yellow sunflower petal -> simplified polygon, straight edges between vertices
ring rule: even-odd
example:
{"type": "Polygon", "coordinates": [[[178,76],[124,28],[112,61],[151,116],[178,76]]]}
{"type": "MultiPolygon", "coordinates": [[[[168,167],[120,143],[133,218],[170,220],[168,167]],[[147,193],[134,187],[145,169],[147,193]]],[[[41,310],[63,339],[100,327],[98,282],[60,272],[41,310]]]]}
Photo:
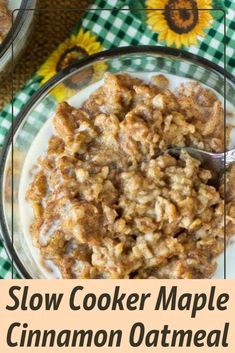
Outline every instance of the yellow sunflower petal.
{"type": "Polygon", "coordinates": [[[82,35],[80,32],[78,35],[76,39],[76,45],[83,47],[87,46],[86,45],[86,41],[85,34],[83,31],[82,35]]]}
{"type": "Polygon", "coordinates": [[[167,23],[165,19],[163,11],[158,11],[153,9],[164,9],[168,1],[169,0],[148,0],[146,1],[147,13],[147,24],[151,27],[154,32],[161,32],[167,27],[167,23]]]}
{"type": "Polygon", "coordinates": [[[212,0],[197,0],[199,10],[200,9],[211,9],[212,7],[212,0]]]}
{"type": "Polygon", "coordinates": [[[147,13],[147,20],[150,21],[155,21],[155,22],[159,21],[164,20],[163,16],[162,16],[161,12],[156,12],[150,11],[152,12],[147,13]]]}
{"type": "Polygon", "coordinates": [[[173,32],[169,30],[168,30],[166,38],[166,42],[168,46],[172,46],[176,41],[176,39],[177,35],[173,34],[175,33],[173,32]]]}
{"type": "Polygon", "coordinates": [[[86,50],[89,55],[95,54],[96,53],[100,51],[101,51],[101,46],[99,44],[95,43],[93,44],[92,44],[86,47],[86,50]]]}
{"type": "Polygon", "coordinates": [[[154,32],[162,32],[165,28],[166,27],[167,27],[165,22],[162,20],[157,21],[157,19],[154,19],[154,21],[147,21],[147,22],[150,26],[154,32]]]}
{"type": "Polygon", "coordinates": [[[174,39],[174,40],[176,47],[176,48],[180,48],[182,44],[181,41],[180,35],[176,35],[174,39]]]}
{"type": "Polygon", "coordinates": [[[56,74],[56,66],[61,56],[67,48],[69,46],[69,42],[67,39],[65,42],[59,45],[59,46],[51,55],[45,62],[38,71],[37,74],[40,76],[44,77],[42,83],[44,83],[49,79],[56,74]]]}
{"type": "Polygon", "coordinates": [[[165,41],[167,36],[167,31],[163,32],[161,32],[158,37],[158,40],[161,41],[165,41]]]}
{"type": "Polygon", "coordinates": [[[181,41],[184,46],[189,46],[189,36],[187,34],[183,34],[181,37],[181,41]]]}
{"type": "Polygon", "coordinates": [[[78,33],[76,37],[77,40],[80,41],[81,41],[84,34],[84,30],[85,29],[81,28],[78,33]]]}
{"type": "Polygon", "coordinates": [[[168,0],[147,0],[146,3],[146,7],[152,9],[160,9],[165,8],[166,4],[167,6],[168,0]]]}
{"type": "Polygon", "coordinates": [[[198,43],[197,36],[195,35],[193,36],[191,36],[187,39],[189,39],[189,44],[192,45],[196,45],[194,46],[198,45],[198,43]]]}
{"type": "Polygon", "coordinates": [[[84,33],[82,40],[83,45],[85,46],[89,44],[92,40],[92,38],[89,31],[88,31],[84,33]]]}
{"type": "Polygon", "coordinates": [[[194,33],[199,36],[204,36],[205,34],[205,32],[200,28],[195,28],[194,33]]]}
{"type": "Polygon", "coordinates": [[[211,19],[201,18],[197,26],[200,26],[202,28],[207,28],[211,26],[211,19]]]}
{"type": "Polygon", "coordinates": [[[71,97],[76,94],[77,91],[67,87],[63,84],[60,84],[54,88],[51,92],[52,95],[54,96],[57,101],[57,102],[61,102],[71,97]]]}
{"type": "Polygon", "coordinates": [[[71,44],[75,45],[75,44],[77,41],[77,36],[73,34],[70,36],[70,40],[71,44]]]}

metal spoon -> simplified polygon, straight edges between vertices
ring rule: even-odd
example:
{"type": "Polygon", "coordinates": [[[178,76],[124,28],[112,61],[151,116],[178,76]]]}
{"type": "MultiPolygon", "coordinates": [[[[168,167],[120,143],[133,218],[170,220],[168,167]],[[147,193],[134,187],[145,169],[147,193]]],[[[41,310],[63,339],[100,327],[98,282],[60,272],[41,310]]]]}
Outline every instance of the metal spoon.
{"type": "Polygon", "coordinates": [[[228,151],[225,153],[214,153],[208,152],[194,148],[190,147],[175,147],[167,150],[166,153],[168,153],[175,157],[179,157],[181,150],[185,150],[188,154],[197,159],[201,162],[201,166],[206,169],[211,170],[212,174],[211,184],[215,185],[218,184],[219,179],[226,166],[228,166],[232,163],[235,163],[235,149],[228,151]]]}

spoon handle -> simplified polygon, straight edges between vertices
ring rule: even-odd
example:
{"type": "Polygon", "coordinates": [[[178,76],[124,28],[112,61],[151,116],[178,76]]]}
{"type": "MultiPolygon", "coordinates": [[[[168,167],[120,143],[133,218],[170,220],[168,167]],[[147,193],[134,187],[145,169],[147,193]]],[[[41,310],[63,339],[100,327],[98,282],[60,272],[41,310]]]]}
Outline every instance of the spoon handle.
{"type": "Polygon", "coordinates": [[[227,166],[228,165],[232,163],[235,163],[235,149],[231,150],[226,153],[225,161],[227,166]]]}

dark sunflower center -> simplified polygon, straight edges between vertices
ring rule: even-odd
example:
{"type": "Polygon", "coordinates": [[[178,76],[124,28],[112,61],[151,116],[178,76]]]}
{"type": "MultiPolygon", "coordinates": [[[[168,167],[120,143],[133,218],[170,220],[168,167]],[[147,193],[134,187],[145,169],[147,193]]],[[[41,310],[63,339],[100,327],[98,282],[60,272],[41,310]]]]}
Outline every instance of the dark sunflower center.
{"type": "Polygon", "coordinates": [[[191,31],[195,27],[198,22],[199,17],[198,14],[198,9],[197,4],[195,0],[169,0],[166,6],[164,11],[164,15],[170,29],[179,34],[187,33],[191,31]]]}
{"type": "Polygon", "coordinates": [[[180,15],[183,20],[189,20],[190,18],[189,10],[188,12],[186,9],[182,9],[181,11],[180,9],[180,15]]]}
{"type": "MultiPolygon", "coordinates": [[[[82,59],[90,55],[82,48],[76,46],[66,50],[61,56],[56,66],[56,68],[57,72],[58,72],[63,69],[72,64],[77,62],[82,59]]],[[[77,89],[81,88],[84,84],[88,83],[92,77],[93,73],[93,68],[88,68],[90,69],[84,69],[80,72],[76,74],[74,74],[69,78],[64,83],[67,87],[73,89],[77,89]]]]}
{"type": "Polygon", "coordinates": [[[63,69],[69,65],[76,62],[81,59],[88,56],[87,52],[82,48],[77,46],[73,46],[75,47],[69,48],[61,55],[56,67],[57,72],[58,72],[63,69]]]}

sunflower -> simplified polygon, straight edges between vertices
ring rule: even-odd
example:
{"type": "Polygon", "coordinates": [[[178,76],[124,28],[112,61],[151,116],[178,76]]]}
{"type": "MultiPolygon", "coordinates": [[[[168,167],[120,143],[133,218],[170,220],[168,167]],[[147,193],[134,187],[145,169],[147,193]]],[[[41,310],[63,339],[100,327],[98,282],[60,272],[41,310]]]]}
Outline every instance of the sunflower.
{"type": "Polygon", "coordinates": [[[205,34],[204,30],[210,27],[210,23],[212,19],[210,11],[212,7],[212,0],[146,0],[147,16],[147,22],[154,31],[159,33],[159,40],[165,41],[168,46],[174,45],[178,48],[182,46],[198,45],[197,36],[204,36],[205,34]],[[162,11],[152,10],[154,9],[162,9],[162,11]],[[201,12],[200,9],[204,9],[201,12]]]}
{"type": "MultiPolygon", "coordinates": [[[[69,65],[102,50],[102,46],[100,42],[98,42],[96,36],[91,34],[90,31],[85,31],[81,28],[78,34],[72,34],[70,38],[64,41],[51,55],[42,66],[37,73],[42,78],[41,83],[42,85],[46,82],[61,70],[65,68],[69,65]]],[[[58,101],[64,100],[74,95],[78,90],[81,87],[85,84],[97,81],[107,66],[103,63],[97,63],[90,68],[84,69],[78,74],[73,74],[72,76],[52,90],[52,93],[58,101]]]]}

